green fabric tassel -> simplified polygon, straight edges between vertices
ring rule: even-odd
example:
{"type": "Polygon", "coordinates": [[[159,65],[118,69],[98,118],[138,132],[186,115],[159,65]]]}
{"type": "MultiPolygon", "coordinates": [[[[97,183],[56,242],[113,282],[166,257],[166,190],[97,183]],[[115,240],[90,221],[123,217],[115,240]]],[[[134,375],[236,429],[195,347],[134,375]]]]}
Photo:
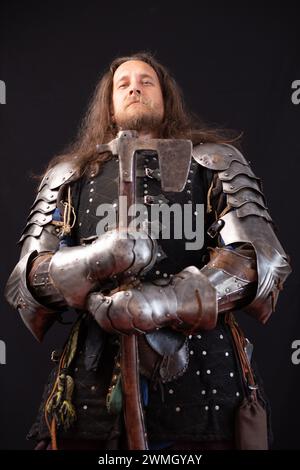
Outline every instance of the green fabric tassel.
{"type": "Polygon", "coordinates": [[[107,395],[106,402],[107,409],[110,414],[112,414],[119,415],[122,410],[123,403],[122,390],[121,376],[120,374],[117,380],[116,385],[113,386],[107,395]]]}

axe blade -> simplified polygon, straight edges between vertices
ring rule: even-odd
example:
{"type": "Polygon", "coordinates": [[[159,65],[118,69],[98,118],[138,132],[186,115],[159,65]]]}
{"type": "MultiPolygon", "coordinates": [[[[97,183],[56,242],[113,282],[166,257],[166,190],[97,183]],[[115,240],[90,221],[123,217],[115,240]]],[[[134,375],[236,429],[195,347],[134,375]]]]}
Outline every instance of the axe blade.
{"type": "Polygon", "coordinates": [[[192,147],[192,143],[190,140],[178,139],[164,139],[166,140],[159,139],[157,142],[157,150],[159,162],[162,189],[167,192],[180,192],[184,189],[187,179],[191,163],[192,147]]]}

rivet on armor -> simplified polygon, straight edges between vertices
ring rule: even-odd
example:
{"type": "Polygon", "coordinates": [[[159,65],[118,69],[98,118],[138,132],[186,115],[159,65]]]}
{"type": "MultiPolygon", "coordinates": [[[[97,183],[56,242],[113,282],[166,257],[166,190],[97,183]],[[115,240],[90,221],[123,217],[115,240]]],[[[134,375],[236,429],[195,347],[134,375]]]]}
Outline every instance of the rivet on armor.
{"type": "Polygon", "coordinates": [[[200,334],[196,336],[198,337],[196,338],[201,339],[201,335],[200,334]]]}
{"type": "Polygon", "coordinates": [[[91,187],[90,192],[94,192],[94,188],[92,188],[91,187]]]}
{"type": "Polygon", "coordinates": [[[97,388],[94,386],[95,385],[91,386],[91,390],[93,391],[97,388]]]}
{"type": "Polygon", "coordinates": [[[169,394],[173,394],[174,392],[174,390],[173,389],[169,389],[169,394]]]}
{"type": "Polygon", "coordinates": [[[87,408],[87,405],[83,405],[83,409],[86,410],[87,410],[88,406],[87,408]]]}
{"type": "Polygon", "coordinates": [[[204,351],[202,351],[202,355],[205,355],[203,356],[207,355],[207,353],[204,349],[204,351]]]}
{"type": "Polygon", "coordinates": [[[230,189],[234,189],[234,185],[230,185],[230,189]]]}
{"type": "Polygon", "coordinates": [[[188,337],[189,339],[193,339],[191,338],[194,336],[190,335],[188,337]]]}
{"type": "Polygon", "coordinates": [[[226,287],[225,292],[229,293],[231,291],[229,290],[231,289],[227,288],[226,287]]]}
{"type": "Polygon", "coordinates": [[[200,375],[200,371],[198,369],[196,372],[196,375],[200,375]]]}
{"type": "Polygon", "coordinates": [[[229,353],[227,352],[225,352],[225,356],[228,357],[229,355],[229,353]]]}
{"type": "Polygon", "coordinates": [[[87,208],[86,213],[89,213],[91,211],[88,209],[87,208]]]}
{"type": "Polygon", "coordinates": [[[231,376],[229,377],[234,377],[234,373],[232,372],[231,371],[229,375],[231,376]]]}
{"type": "Polygon", "coordinates": [[[160,271],[158,269],[155,273],[156,275],[160,275],[160,271]]]}
{"type": "Polygon", "coordinates": [[[144,194],[148,194],[148,191],[146,190],[144,190],[144,194]]]}
{"type": "Polygon", "coordinates": [[[214,388],[212,391],[213,394],[216,394],[217,392],[216,388],[215,390],[214,388]]]}
{"type": "Polygon", "coordinates": [[[180,412],[181,410],[181,409],[178,405],[175,409],[176,412],[180,412]]]}
{"type": "Polygon", "coordinates": [[[236,392],[236,395],[237,397],[241,395],[240,394],[239,392],[236,392]]]}
{"type": "Polygon", "coordinates": [[[192,350],[190,350],[190,355],[193,355],[194,353],[194,351],[192,350]]]}
{"type": "Polygon", "coordinates": [[[166,278],[168,277],[168,274],[167,273],[163,273],[163,277],[166,278]]]}
{"type": "Polygon", "coordinates": [[[93,200],[93,198],[89,198],[89,202],[92,202],[93,200]]]}
{"type": "Polygon", "coordinates": [[[206,405],[205,408],[206,412],[207,411],[209,410],[209,406],[206,405]]]}
{"type": "Polygon", "coordinates": [[[206,393],[205,389],[204,391],[203,389],[201,392],[202,395],[205,395],[206,393]]]}
{"type": "Polygon", "coordinates": [[[187,183],[191,183],[191,179],[187,179],[187,183]]]}
{"type": "Polygon", "coordinates": [[[219,405],[215,405],[215,410],[219,410],[220,409],[219,405]]]}
{"type": "Polygon", "coordinates": [[[209,368],[206,372],[207,374],[211,374],[211,370],[209,368]]]}
{"type": "Polygon", "coordinates": [[[219,336],[220,339],[223,339],[224,337],[221,333],[219,336]]]}

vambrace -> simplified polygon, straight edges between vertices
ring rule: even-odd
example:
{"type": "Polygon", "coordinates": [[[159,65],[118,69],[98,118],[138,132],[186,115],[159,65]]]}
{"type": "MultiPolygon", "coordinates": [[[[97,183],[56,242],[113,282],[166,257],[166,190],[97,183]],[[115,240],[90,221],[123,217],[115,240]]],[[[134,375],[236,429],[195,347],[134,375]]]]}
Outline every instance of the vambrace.
{"type": "Polygon", "coordinates": [[[223,227],[220,232],[221,239],[225,245],[237,243],[248,243],[252,245],[255,251],[257,268],[257,288],[252,302],[242,309],[252,316],[256,318],[262,323],[266,323],[272,312],[274,311],[280,290],[282,290],[284,282],[291,270],[287,255],[278,240],[274,232],[272,225],[266,221],[264,217],[250,216],[243,218],[239,218],[235,211],[231,211],[219,219],[222,223],[223,227]]]}
{"type": "Polygon", "coordinates": [[[27,271],[36,252],[30,252],[23,256],[13,271],[6,286],[5,295],[11,306],[19,311],[22,319],[27,327],[38,340],[41,341],[45,333],[55,321],[57,318],[57,311],[47,307],[36,300],[28,286],[28,275],[27,271]]]}
{"type": "Polygon", "coordinates": [[[106,297],[99,293],[91,293],[88,298],[87,307],[101,327],[108,332],[115,333],[131,334],[147,333],[159,328],[167,326],[187,334],[193,334],[200,330],[215,328],[218,314],[241,306],[254,296],[256,285],[256,268],[255,261],[252,256],[246,256],[233,250],[225,249],[215,249],[211,261],[201,270],[192,266],[185,269],[178,274],[174,276],[170,284],[163,286],[146,283],[137,288],[118,292],[110,297],[106,297]]]}

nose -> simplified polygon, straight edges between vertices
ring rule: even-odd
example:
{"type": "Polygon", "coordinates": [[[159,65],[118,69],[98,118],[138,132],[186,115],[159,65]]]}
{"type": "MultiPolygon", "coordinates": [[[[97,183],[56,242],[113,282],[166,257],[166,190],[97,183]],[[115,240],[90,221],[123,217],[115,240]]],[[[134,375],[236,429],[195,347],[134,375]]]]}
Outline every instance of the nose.
{"type": "Polygon", "coordinates": [[[133,86],[130,90],[129,92],[130,96],[135,95],[140,95],[141,93],[141,91],[135,86],[133,86]]]}

